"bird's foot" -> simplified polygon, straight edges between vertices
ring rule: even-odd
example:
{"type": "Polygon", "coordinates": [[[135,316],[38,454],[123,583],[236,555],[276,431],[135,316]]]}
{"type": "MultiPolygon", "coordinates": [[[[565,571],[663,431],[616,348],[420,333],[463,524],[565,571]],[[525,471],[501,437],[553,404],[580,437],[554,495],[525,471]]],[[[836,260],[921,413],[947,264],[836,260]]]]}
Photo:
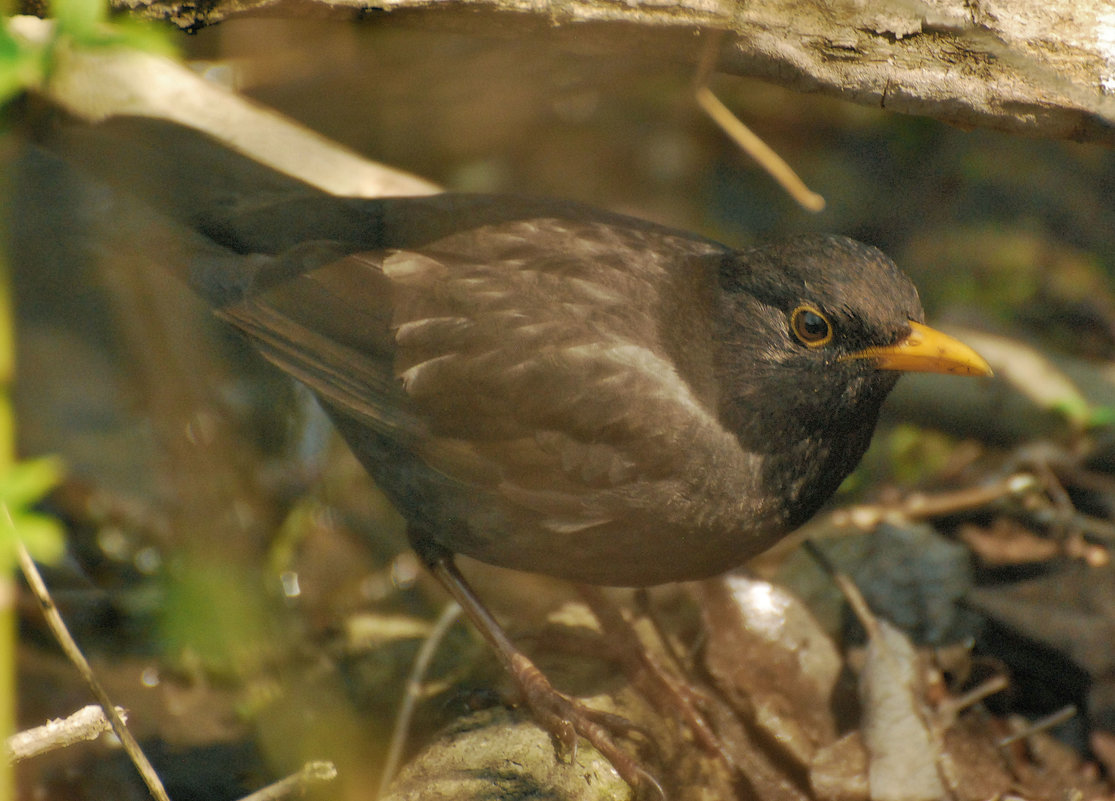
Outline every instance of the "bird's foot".
{"type": "Polygon", "coordinates": [[[613,733],[625,736],[640,734],[653,745],[653,739],[633,724],[620,716],[593,710],[557,691],[531,660],[516,647],[458,570],[449,552],[435,552],[428,556],[429,569],[462,608],[464,612],[492,647],[512,677],[525,705],[567,754],[575,754],[578,737],[582,737],[597,749],[641,798],[666,801],[666,795],[660,782],[635,759],[617,745],[613,733]]]}
{"type": "Polygon", "coordinates": [[[622,716],[593,709],[556,690],[542,672],[523,653],[516,653],[511,660],[511,672],[524,704],[531,712],[537,722],[551,734],[563,753],[575,760],[578,737],[583,738],[610,762],[622,779],[634,789],[640,799],[666,801],[667,796],[659,780],[628,753],[617,745],[615,736],[639,735],[648,741],[653,742],[645,731],[622,716]]]}
{"type": "Polygon", "coordinates": [[[704,695],[697,687],[674,675],[648,649],[618,606],[597,587],[578,584],[578,590],[600,624],[613,656],[629,679],[660,713],[672,715],[683,721],[699,744],[733,770],[737,767],[728,750],[700,710],[705,700],[704,695]]]}

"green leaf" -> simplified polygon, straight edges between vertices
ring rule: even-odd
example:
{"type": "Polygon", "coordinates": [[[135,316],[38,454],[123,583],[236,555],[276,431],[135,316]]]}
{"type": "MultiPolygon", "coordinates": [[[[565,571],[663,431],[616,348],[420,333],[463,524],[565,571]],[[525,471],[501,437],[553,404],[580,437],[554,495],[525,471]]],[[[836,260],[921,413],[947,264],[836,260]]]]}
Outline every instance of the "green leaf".
{"type": "Polygon", "coordinates": [[[109,16],[110,5],[104,0],[52,0],[51,8],[58,27],[58,36],[79,47],[89,48],[122,46],[168,56],[175,56],[176,49],[169,38],[167,30],[150,23],[122,16],[114,19],[109,16]]]}
{"type": "Polygon", "coordinates": [[[1069,423],[1077,428],[1085,428],[1089,426],[1093,410],[1087,400],[1082,395],[1075,393],[1066,395],[1051,402],[1050,407],[1053,411],[1065,418],[1069,423]]]}
{"type": "Polygon", "coordinates": [[[171,57],[177,56],[177,50],[168,35],[168,31],[147,22],[131,19],[123,19],[112,24],[107,33],[105,44],[119,45],[150,53],[171,57]]]}
{"type": "Polygon", "coordinates": [[[23,543],[34,560],[42,563],[53,564],[60,560],[65,550],[65,532],[59,521],[45,515],[31,513],[22,515],[14,519],[16,537],[23,543]]]}
{"type": "Polygon", "coordinates": [[[0,65],[5,64],[15,58],[22,49],[21,43],[9,31],[5,20],[3,25],[0,25],[0,65]]]}
{"type": "Polygon", "coordinates": [[[1091,407],[1090,415],[1088,422],[1090,427],[1110,427],[1115,425],[1115,406],[1105,405],[1091,407]]]}
{"type": "Polygon", "coordinates": [[[35,560],[51,563],[58,560],[64,552],[65,540],[63,528],[57,520],[28,509],[42,498],[61,480],[63,472],[62,461],[53,456],[21,461],[13,465],[0,477],[0,571],[12,571],[16,562],[16,541],[22,541],[35,560]]]}
{"type": "Polygon", "coordinates": [[[63,471],[61,460],[49,456],[17,462],[4,474],[0,476],[0,500],[7,505],[14,517],[21,514],[23,509],[39,501],[58,484],[62,477],[63,471]]]}
{"type": "Polygon", "coordinates": [[[59,48],[87,49],[109,47],[123,47],[173,57],[178,53],[169,36],[169,31],[156,25],[122,16],[116,22],[109,18],[110,5],[105,0],[50,0],[55,25],[53,34],[47,42],[31,42],[12,34],[8,20],[0,20],[0,106],[28,89],[38,87],[49,73],[59,48]]]}
{"type": "Polygon", "coordinates": [[[69,34],[79,41],[97,36],[99,26],[107,21],[108,5],[104,0],[52,0],[50,5],[52,16],[56,19],[60,32],[69,34]]]}
{"type": "Polygon", "coordinates": [[[36,86],[41,82],[46,71],[46,48],[26,43],[12,36],[6,25],[0,25],[0,104],[11,99],[27,88],[36,86]]]}

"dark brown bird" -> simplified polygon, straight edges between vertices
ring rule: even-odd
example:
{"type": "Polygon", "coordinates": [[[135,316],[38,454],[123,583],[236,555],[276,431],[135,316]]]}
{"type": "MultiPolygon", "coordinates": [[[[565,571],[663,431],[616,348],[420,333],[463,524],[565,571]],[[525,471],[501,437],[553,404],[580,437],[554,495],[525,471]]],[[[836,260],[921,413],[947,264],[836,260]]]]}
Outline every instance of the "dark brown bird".
{"type": "Polygon", "coordinates": [[[309,207],[274,203],[246,218],[231,216],[209,233],[220,246],[251,257],[255,275],[216,312],[248,335],[268,359],[313,389],[358,457],[407,518],[416,548],[462,553],[493,564],[604,585],[640,586],[712,576],[745,561],[809,518],[853,469],[870,441],[881,404],[903,368],[976,373],[986,368],[968,349],[925,326],[915,288],[881,252],[844,238],[820,235],[748,251],[571,203],[518,198],[447,195],[429,198],[370,201],[320,200],[309,207]],[[337,219],[354,221],[342,244],[313,235],[324,213],[334,236],[337,219]],[[275,243],[274,219],[309,219],[288,242],[275,243]]]}
{"type": "MultiPolygon", "coordinates": [[[[229,171],[224,189],[197,198],[161,173],[138,190],[193,233],[173,266],[272,362],[313,390],[351,448],[408,521],[411,542],[494,642],[511,668],[519,657],[456,573],[451,555],[466,554],[488,563],[598,584],[640,586],[712,576],[759,553],[813,515],[857,463],[870,441],[882,403],[903,370],[988,375],[987,364],[966,346],[924,325],[916,289],[888,258],[875,249],[840,236],[812,236],[742,251],[684,232],[566,202],[516,197],[449,195],[378,200],[339,199],[301,187],[247,192],[229,171]]],[[[528,700],[553,727],[568,715],[575,730],[592,734],[571,709],[528,694],[528,700]]]]}

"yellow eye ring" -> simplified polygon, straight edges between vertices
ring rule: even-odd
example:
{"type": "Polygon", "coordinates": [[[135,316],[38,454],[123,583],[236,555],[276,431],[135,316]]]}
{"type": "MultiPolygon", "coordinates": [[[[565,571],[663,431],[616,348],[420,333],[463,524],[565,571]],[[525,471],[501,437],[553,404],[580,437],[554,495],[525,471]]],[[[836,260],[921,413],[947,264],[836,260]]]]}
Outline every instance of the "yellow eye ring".
{"type": "Polygon", "coordinates": [[[818,348],[826,345],[833,339],[833,328],[830,322],[821,311],[814,306],[808,304],[804,304],[795,308],[789,316],[790,331],[797,340],[809,348],[818,348]]]}

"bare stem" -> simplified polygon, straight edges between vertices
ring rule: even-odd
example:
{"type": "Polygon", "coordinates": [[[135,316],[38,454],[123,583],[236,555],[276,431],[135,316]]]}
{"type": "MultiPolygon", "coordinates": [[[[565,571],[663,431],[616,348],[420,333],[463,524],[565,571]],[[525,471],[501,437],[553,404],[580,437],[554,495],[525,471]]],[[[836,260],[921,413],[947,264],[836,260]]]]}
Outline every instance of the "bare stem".
{"type": "Polygon", "coordinates": [[[144,754],[110,697],[97,679],[84,655],[68,630],[50,595],[43,579],[26,548],[19,543],[19,558],[23,573],[42,610],[47,623],[66,656],[75,666],[112,724],[112,728],[146,784],[155,801],[170,801],[165,789],[151,764],[144,754]]]}

